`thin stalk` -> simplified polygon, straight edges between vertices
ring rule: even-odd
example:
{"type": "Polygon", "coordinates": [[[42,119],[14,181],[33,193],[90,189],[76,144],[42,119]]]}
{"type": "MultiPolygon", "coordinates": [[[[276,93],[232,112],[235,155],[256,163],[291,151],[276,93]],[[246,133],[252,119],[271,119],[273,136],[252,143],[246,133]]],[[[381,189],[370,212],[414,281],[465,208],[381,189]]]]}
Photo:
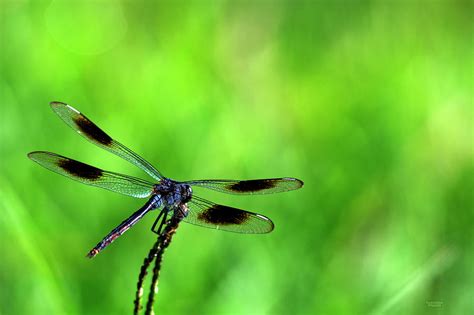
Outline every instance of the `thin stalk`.
{"type": "Polygon", "coordinates": [[[184,217],[185,206],[183,205],[183,210],[179,210],[167,221],[164,229],[159,235],[157,240],[145,258],[141,267],[138,279],[134,303],[134,315],[138,315],[142,308],[141,301],[143,294],[143,285],[145,277],[148,273],[148,269],[154,259],[155,261],[151,285],[146,305],[145,314],[149,315],[153,314],[153,307],[155,300],[155,296],[157,292],[159,274],[160,272],[162,259],[164,252],[171,242],[173,236],[181,221],[184,217]]]}

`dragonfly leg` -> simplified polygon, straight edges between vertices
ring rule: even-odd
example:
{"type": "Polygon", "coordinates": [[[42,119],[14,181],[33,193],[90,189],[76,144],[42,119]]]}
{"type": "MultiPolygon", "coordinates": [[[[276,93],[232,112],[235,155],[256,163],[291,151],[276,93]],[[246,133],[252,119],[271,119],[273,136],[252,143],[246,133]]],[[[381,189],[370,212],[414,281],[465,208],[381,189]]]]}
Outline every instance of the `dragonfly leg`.
{"type": "Polygon", "coordinates": [[[180,220],[180,221],[184,219],[188,215],[189,211],[189,208],[187,204],[185,203],[181,203],[177,208],[177,212],[176,210],[175,214],[180,220]]]}
{"type": "Polygon", "coordinates": [[[166,222],[168,211],[167,207],[164,207],[160,212],[160,213],[154,222],[154,223],[151,229],[152,231],[153,232],[159,235],[161,234],[162,227],[163,227],[166,222]],[[159,224],[158,229],[155,229],[158,223],[159,221],[159,224]]]}

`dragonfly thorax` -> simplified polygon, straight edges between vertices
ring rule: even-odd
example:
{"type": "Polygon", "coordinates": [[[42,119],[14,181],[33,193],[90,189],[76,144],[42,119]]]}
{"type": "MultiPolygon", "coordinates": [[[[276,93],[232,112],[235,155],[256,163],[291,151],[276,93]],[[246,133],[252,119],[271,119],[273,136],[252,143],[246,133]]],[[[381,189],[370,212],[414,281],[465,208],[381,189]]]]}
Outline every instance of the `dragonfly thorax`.
{"type": "Polygon", "coordinates": [[[183,184],[173,181],[169,179],[163,179],[159,184],[155,184],[154,189],[154,193],[161,195],[164,202],[166,206],[174,206],[179,204],[188,202],[192,196],[192,191],[191,186],[187,184],[183,184]]]}

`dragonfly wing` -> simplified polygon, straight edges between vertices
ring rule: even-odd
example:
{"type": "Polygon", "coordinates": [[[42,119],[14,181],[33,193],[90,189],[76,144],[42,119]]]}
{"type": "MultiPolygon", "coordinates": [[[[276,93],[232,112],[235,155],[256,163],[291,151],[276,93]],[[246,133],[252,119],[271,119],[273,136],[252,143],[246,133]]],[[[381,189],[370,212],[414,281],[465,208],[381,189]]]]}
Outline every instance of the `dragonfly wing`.
{"type": "Polygon", "coordinates": [[[54,153],[42,151],[36,151],[28,154],[28,157],[42,166],[52,171],[87,185],[95,186],[126,195],[138,198],[144,198],[148,197],[152,194],[154,185],[151,183],[141,179],[117,173],[106,171],[89,165],[54,153]]]}
{"type": "Polygon", "coordinates": [[[298,189],[302,187],[304,183],[300,180],[295,178],[275,178],[271,179],[241,180],[197,180],[185,182],[187,184],[194,186],[198,186],[226,193],[235,194],[265,194],[283,192],[298,189]]]}
{"type": "Polygon", "coordinates": [[[148,162],[125,146],[113,139],[85,116],[71,106],[61,102],[51,102],[50,104],[55,113],[69,126],[89,141],[102,148],[126,160],[140,168],[154,178],[160,181],[163,177],[162,174],[157,170],[148,162]]]}
{"type": "Polygon", "coordinates": [[[257,234],[268,233],[272,231],[274,227],[273,222],[268,218],[262,215],[235,208],[216,204],[196,196],[193,196],[191,200],[187,203],[189,210],[188,214],[183,220],[189,223],[209,228],[234,232],[238,233],[257,234]]]}

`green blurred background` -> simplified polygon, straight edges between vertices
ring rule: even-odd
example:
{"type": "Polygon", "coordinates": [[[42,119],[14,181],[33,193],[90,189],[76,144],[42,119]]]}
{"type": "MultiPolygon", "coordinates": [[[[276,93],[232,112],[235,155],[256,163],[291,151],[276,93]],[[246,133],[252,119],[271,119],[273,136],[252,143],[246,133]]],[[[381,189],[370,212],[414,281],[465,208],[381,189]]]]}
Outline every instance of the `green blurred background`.
{"type": "Polygon", "coordinates": [[[304,189],[284,194],[240,197],[197,190],[199,194],[216,202],[259,212],[273,219],[277,228],[269,235],[243,235],[221,232],[182,224],[165,256],[155,310],[157,314],[470,314],[474,313],[473,108],[473,2],[439,1],[403,2],[261,2],[15,1],[1,2],[0,90],[0,149],[1,314],[130,314],[140,265],[156,237],[149,231],[155,216],[149,215],[92,261],[84,256],[108,232],[145,202],[82,185],[45,170],[25,157],[29,150],[49,150],[110,170],[147,178],[140,170],[86,142],[67,127],[47,106],[51,100],[65,101],[80,110],[115,138],[150,161],[164,174],[175,179],[297,177],[305,181],[304,189]]]}

